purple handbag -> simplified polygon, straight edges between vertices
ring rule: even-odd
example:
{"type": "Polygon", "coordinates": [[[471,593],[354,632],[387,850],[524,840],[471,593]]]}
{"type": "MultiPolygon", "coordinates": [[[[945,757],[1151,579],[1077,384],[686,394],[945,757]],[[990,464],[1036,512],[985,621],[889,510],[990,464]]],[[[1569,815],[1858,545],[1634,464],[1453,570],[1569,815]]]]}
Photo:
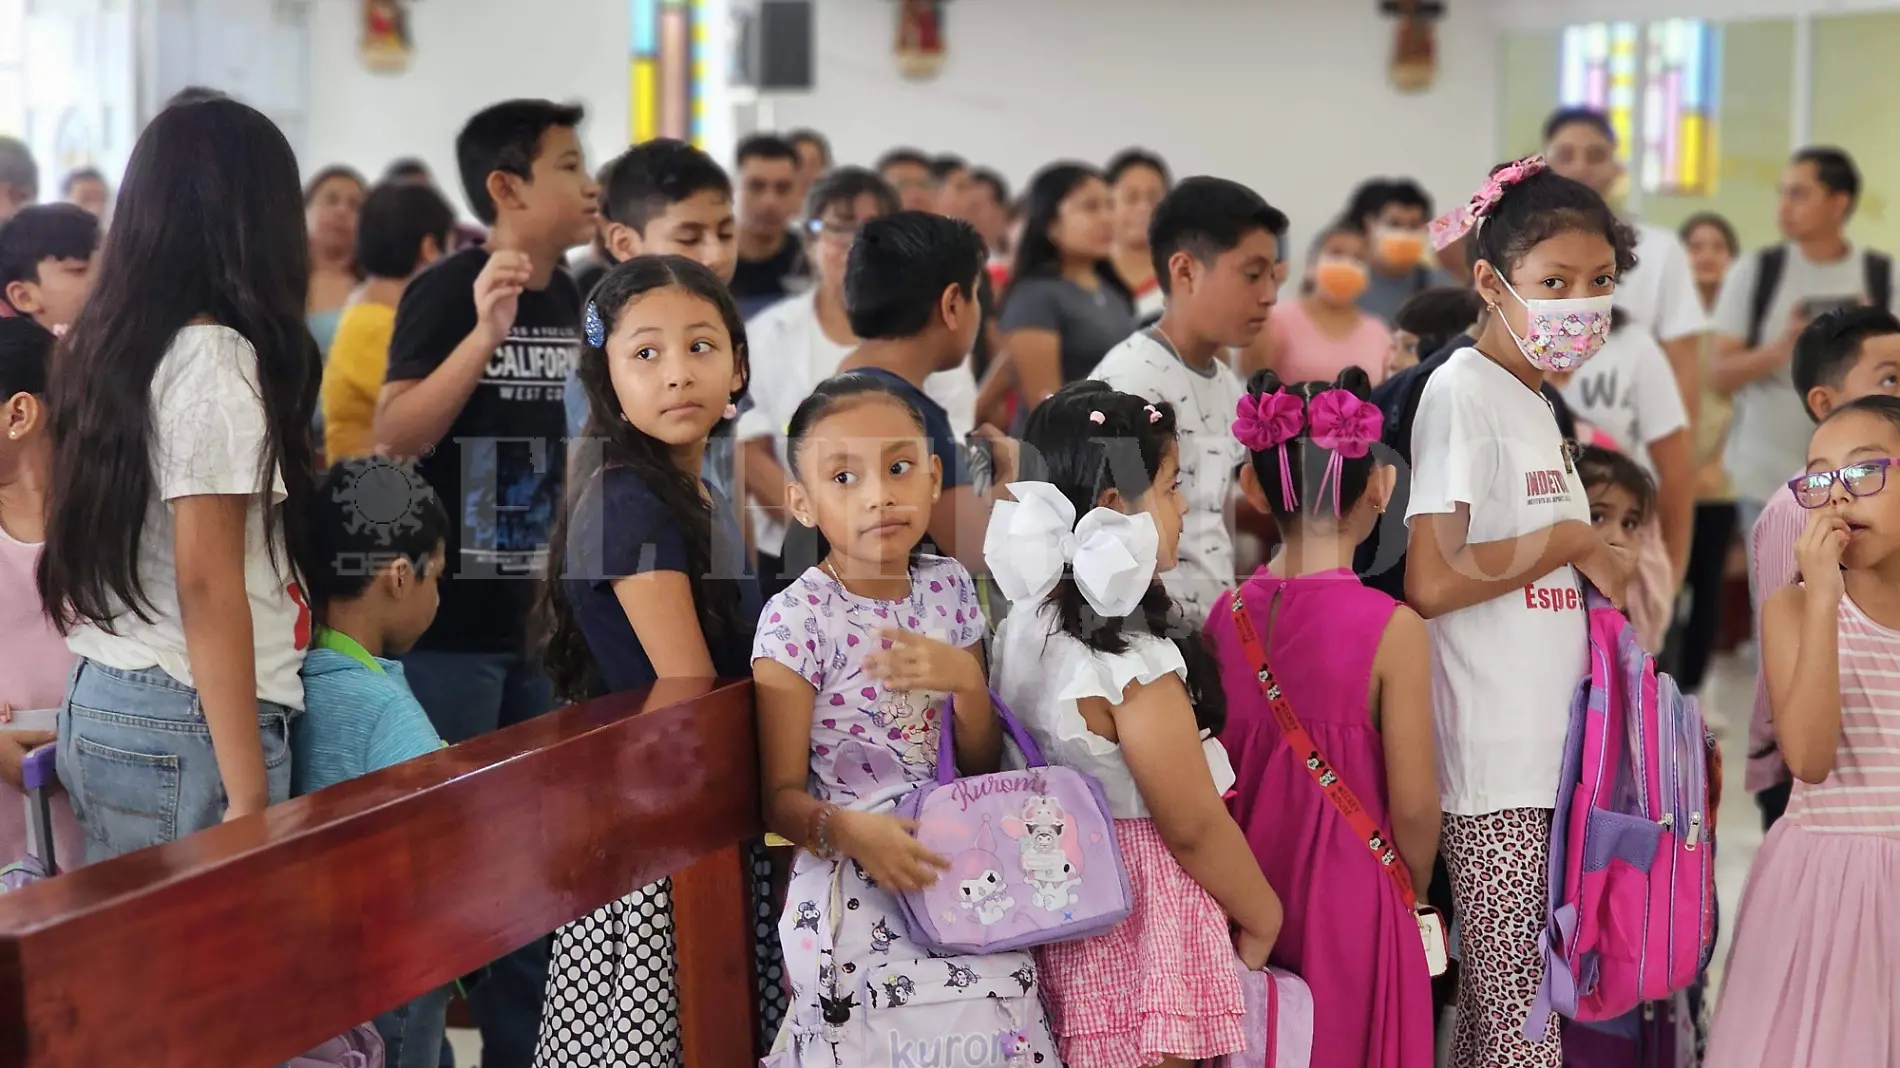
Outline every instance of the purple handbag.
{"type": "Polygon", "coordinates": [[[56,746],[49,744],[33,750],[25,756],[22,767],[25,792],[27,856],[0,869],[0,893],[17,890],[50,877],[60,870],[54,853],[52,816],[49,801],[53,789],[58,783],[55,767],[56,746]]]}
{"type": "Polygon", "coordinates": [[[953,740],[954,703],[942,720],[935,785],[922,784],[899,803],[896,815],[918,821],[917,838],[924,846],[951,860],[951,869],[930,888],[898,897],[911,939],[944,952],[986,954],[1084,938],[1110,930],[1131,912],[1132,896],[1106,796],[1097,780],[1072,768],[1047,766],[1036,743],[993,692],[992,705],[1025,757],[1027,769],[956,779],[953,740]]]}

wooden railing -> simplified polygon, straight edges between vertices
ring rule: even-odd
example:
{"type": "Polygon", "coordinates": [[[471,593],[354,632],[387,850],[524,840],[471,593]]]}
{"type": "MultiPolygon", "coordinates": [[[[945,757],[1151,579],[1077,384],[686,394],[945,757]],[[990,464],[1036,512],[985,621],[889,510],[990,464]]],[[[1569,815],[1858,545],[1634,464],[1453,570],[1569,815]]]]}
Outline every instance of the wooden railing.
{"type": "Polygon", "coordinates": [[[0,1068],[259,1068],[277,1063],[472,970],[662,875],[674,874],[683,1040],[693,1068],[740,1068],[756,1058],[751,930],[740,842],[761,835],[755,721],[749,682],[675,682],[566,709],[159,847],[84,868],[0,898],[0,1068]]]}

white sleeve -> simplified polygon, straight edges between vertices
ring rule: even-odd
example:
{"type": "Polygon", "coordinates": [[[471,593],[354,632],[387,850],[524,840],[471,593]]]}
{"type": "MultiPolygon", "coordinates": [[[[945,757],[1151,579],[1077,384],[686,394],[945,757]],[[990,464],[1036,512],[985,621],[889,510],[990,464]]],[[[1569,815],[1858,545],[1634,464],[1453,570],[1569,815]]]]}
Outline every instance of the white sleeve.
{"type": "Polygon", "coordinates": [[[976,406],[978,391],[970,360],[967,356],[961,366],[926,376],[923,387],[925,394],[944,408],[947,414],[953,436],[960,442],[974,430],[976,422],[976,406]]]}
{"type": "MultiPolygon", "coordinates": [[[[752,404],[738,416],[734,429],[734,438],[741,442],[764,438],[775,440],[784,436],[791,409],[784,408],[784,393],[793,388],[788,380],[794,355],[785,351],[781,332],[776,322],[762,315],[748,325],[748,356],[749,378],[747,392],[752,404]]],[[[795,405],[804,399],[802,394],[790,402],[795,405]]]]}
{"type": "Polygon", "coordinates": [[[1740,257],[1733,263],[1723,283],[1710,323],[1710,332],[1738,340],[1748,338],[1751,312],[1750,303],[1759,269],[1761,252],[1740,257]]]}
{"type": "Polygon", "coordinates": [[[1498,434],[1483,417],[1480,402],[1463,396],[1448,382],[1436,381],[1428,384],[1414,421],[1412,448],[1412,484],[1406,517],[1452,513],[1458,504],[1476,505],[1495,478],[1498,468],[1498,434]]]}
{"type": "Polygon", "coordinates": [[[270,489],[273,504],[284,499],[285,493],[280,471],[265,475],[261,466],[269,441],[269,420],[258,382],[257,356],[251,345],[234,331],[197,328],[181,332],[165,355],[153,379],[153,469],[159,498],[166,501],[198,495],[255,495],[270,489]]]}
{"type": "Polygon", "coordinates": [[[1687,253],[1679,238],[1670,233],[1661,262],[1655,266],[1661,271],[1660,280],[1659,306],[1656,313],[1656,337],[1664,343],[1704,333],[1709,329],[1709,319],[1702,306],[1687,253]]]}
{"type": "MultiPolygon", "coordinates": [[[[1632,340],[1639,342],[1633,349],[1633,373],[1635,389],[1635,421],[1640,444],[1647,445],[1670,435],[1688,425],[1687,414],[1681,399],[1680,390],[1667,356],[1657,343],[1646,335],[1635,335],[1632,340]]],[[[1638,442],[1627,442],[1625,447],[1634,447],[1638,442]]]]}

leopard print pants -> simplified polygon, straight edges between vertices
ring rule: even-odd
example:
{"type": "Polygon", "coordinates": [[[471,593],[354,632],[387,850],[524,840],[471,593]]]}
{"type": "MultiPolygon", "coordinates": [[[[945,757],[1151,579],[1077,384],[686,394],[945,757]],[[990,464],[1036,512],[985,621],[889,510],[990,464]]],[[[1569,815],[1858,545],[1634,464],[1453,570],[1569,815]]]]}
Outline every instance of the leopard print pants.
{"type": "Polygon", "coordinates": [[[1545,970],[1537,943],[1547,915],[1547,854],[1553,814],[1549,809],[1514,809],[1477,816],[1444,815],[1442,847],[1451,881],[1460,933],[1460,981],[1450,1063],[1455,1068],[1562,1068],[1559,1022],[1554,1015],[1550,1032],[1537,1043],[1524,1039],[1523,1028],[1545,970]]]}

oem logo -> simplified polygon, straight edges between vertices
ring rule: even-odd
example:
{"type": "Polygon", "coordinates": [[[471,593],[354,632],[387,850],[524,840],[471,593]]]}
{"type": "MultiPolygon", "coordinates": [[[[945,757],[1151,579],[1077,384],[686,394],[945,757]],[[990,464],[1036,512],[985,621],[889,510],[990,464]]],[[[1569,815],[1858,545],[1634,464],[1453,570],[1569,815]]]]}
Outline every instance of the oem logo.
{"type": "Polygon", "coordinates": [[[379,542],[387,544],[398,534],[422,528],[421,505],[433,494],[429,486],[408,466],[381,458],[375,458],[364,463],[348,480],[333,491],[333,501],[343,505],[348,514],[349,531],[353,534],[369,531],[379,542]]]}

